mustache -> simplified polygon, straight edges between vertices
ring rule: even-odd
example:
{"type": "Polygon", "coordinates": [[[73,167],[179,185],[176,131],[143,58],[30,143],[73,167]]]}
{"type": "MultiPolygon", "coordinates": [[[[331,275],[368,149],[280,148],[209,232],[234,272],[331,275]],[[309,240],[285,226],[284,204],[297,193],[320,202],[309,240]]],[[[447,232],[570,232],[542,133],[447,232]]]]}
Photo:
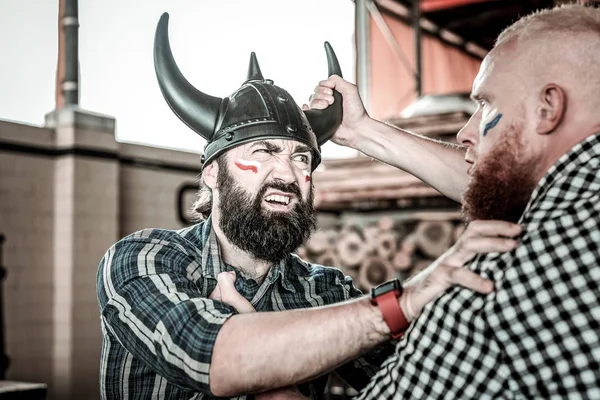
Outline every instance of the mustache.
{"type": "Polygon", "coordinates": [[[290,184],[285,183],[280,181],[274,181],[265,184],[262,186],[258,196],[261,199],[269,188],[274,189],[285,193],[289,193],[294,195],[301,200],[302,196],[299,186],[295,182],[290,184]]]}

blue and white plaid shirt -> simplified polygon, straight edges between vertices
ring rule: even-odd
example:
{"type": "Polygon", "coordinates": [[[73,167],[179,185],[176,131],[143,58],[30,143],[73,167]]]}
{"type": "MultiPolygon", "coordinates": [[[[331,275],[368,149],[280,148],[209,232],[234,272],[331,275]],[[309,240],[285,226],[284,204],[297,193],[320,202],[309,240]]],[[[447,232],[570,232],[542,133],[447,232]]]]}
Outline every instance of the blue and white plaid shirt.
{"type": "Polygon", "coordinates": [[[456,399],[600,399],[600,133],[584,140],[559,159],[538,184],[521,219],[523,233],[517,248],[507,253],[490,253],[476,257],[469,265],[470,269],[495,281],[495,292],[486,296],[458,287],[453,288],[435,302],[427,305],[397,347],[396,353],[385,362],[380,371],[360,394],[360,399],[418,399],[433,398],[456,399]]]}
{"type": "MultiPolygon", "coordinates": [[[[103,338],[101,365],[101,398],[109,399],[210,399],[209,371],[213,347],[220,328],[237,311],[223,302],[207,299],[216,286],[216,277],[220,272],[235,270],[221,261],[218,242],[209,221],[178,231],[148,229],[131,234],[111,247],[100,262],[97,280],[103,338]]],[[[308,264],[293,254],[273,266],[261,285],[238,274],[235,284],[237,291],[250,301],[257,311],[275,311],[329,305],[363,295],[339,269],[308,264]]],[[[393,345],[389,344],[338,369],[338,374],[358,390],[367,384],[385,358],[393,352],[393,345]]],[[[301,391],[312,398],[321,398],[327,380],[326,376],[300,387],[301,391]]]]}

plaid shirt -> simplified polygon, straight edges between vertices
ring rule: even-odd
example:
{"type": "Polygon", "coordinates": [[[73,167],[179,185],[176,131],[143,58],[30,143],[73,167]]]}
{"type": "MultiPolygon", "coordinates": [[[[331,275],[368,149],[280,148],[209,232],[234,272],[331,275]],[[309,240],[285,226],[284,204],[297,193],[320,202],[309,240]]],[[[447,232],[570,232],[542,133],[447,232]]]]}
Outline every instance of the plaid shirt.
{"type": "MultiPolygon", "coordinates": [[[[209,389],[209,370],[214,343],[221,327],[237,310],[222,302],[207,299],[216,286],[216,277],[220,272],[235,270],[222,262],[218,245],[210,220],[179,231],[148,229],[131,234],[111,247],[100,262],[97,280],[103,338],[101,365],[101,395],[103,399],[212,399],[209,389]]],[[[339,269],[308,264],[291,253],[287,259],[273,265],[261,285],[238,274],[235,284],[237,291],[250,301],[257,311],[275,311],[328,305],[363,295],[339,269]]],[[[366,385],[386,357],[393,352],[394,346],[389,344],[337,369],[338,374],[358,390],[366,385]]],[[[299,387],[310,398],[321,398],[327,380],[327,376],[299,387]]]]}
{"type": "Polygon", "coordinates": [[[435,302],[427,305],[397,347],[396,354],[385,362],[381,370],[360,395],[360,399],[448,398],[557,399],[600,399],[600,142],[600,133],[586,139],[560,158],[538,184],[521,219],[523,231],[519,246],[509,253],[490,253],[478,256],[469,264],[469,268],[495,281],[495,293],[484,296],[456,286],[435,302]]]}

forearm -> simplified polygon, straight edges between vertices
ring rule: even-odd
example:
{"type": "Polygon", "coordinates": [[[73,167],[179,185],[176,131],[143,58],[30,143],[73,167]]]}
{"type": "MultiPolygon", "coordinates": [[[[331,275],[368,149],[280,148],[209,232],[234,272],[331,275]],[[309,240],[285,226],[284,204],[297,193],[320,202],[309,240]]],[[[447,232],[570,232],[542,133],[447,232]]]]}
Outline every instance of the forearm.
{"type": "Polygon", "coordinates": [[[354,141],[347,144],[371,157],[401,169],[417,177],[451,199],[459,201],[468,179],[467,173],[468,165],[464,160],[465,150],[463,146],[438,141],[409,132],[370,118],[366,118],[361,128],[356,134],[354,141]]]}
{"type": "Polygon", "coordinates": [[[357,357],[381,343],[390,339],[389,330],[376,306],[371,305],[367,297],[357,300],[324,308],[237,315],[230,318],[222,327],[214,346],[210,370],[210,388],[214,395],[223,397],[255,392],[297,384],[325,373],[357,357]]]}

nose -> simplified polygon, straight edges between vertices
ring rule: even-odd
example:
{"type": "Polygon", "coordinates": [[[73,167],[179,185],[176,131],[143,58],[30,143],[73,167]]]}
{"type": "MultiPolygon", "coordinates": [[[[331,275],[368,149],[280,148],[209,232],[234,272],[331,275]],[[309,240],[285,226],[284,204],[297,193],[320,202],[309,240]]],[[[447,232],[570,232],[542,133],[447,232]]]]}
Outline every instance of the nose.
{"type": "Polygon", "coordinates": [[[272,172],[272,177],[275,179],[285,183],[292,183],[296,181],[296,177],[295,173],[294,168],[296,168],[290,160],[284,160],[278,157],[272,172]]]}
{"type": "Polygon", "coordinates": [[[457,142],[465,146],[471,147],[476,145],[478,141],[479,137],[479,133],[478,129],[479,121],[478,113],[474,113],[471,117],[467,122],[463,128],[458,132],[457,137],[457,142]]]}

